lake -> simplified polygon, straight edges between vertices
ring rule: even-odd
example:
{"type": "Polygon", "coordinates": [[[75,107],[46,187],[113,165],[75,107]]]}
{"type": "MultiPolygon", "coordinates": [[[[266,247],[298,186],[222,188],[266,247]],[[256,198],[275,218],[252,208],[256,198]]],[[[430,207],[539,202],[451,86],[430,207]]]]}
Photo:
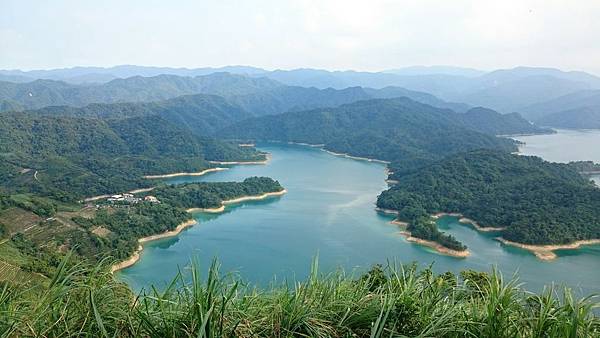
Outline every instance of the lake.
{"type": "Polygon", "coordinates": [[[440,255],[425,247],[407,242],[399,233],[398,228],[389,222],[394,218],[375,211],[375,202],[379,193],[386,188],[384,165],[334,156],[318,149],[300,145],[260,144],[259,149],[272,153],[272,160],[266,165],[233,166],[230,170],[212,173],[201,177],[182,177],[169,180],[173,184],[198,181],[240,181],[249,176],[268,176],[278,180],[289,191],[285,196],[228,206],[223,214],[194,213],[198,224],[183,231],[179,236],[147,243],[138,263],[116,274],[138,291],[152,284],[161,287],[180,270],[186,271],[193,257],[204,271],[216,256],[222,265],[222,271],[238,273],[244,280],[264,286],[270,282],[304,278],[308,273],[312,259],[318,255],[320,271],[332,271],[339,267],[358,274],[376,263],[396,262],[401,263],[417,262],[423,266],[433,263],[434,271],[457,271],[465,269],[489,270],[496,265],[507,277],[519,270],[520,278],[532,291],[552,282],[566,283],[586,293],[600,291],[600,247],[592,246],[577,250],[560,251],[558,260],[550,262],[541,261],[527,251],[503,245],[493,239],[493,234],[477,232],[466,225],[459,224],[456,218],[448,217],[439,220],[438,225],[469,246],[472,256],[462,259],[440,255]]]}
{"type": "MultiPolygon", "coordinates": [[[[567,163],[571,161],[581,161],[590,160],[600,164],[600,130],[557,130],[556,134],[525,136],[516,137],[514,138],[526,144],[520,146],[519,152],[524,155],[532,155],[539,156],[549,161],[567,163]]],[[[600,185],[600,175],[596,175],[591,177],[596,183],[600,185]]]]}

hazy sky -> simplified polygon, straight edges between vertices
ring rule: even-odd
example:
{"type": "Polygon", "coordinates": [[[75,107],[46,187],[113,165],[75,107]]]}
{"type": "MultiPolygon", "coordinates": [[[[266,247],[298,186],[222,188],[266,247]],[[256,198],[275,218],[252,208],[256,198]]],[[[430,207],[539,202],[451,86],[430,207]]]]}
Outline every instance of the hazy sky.
{"type": "Polygon", "coordinates": [[[456,65],[487,69],[512,67],[517,65],[548,66],[571,70],[586,70],[600,74],[600,0],[516,0],[512,1],[420,0],[401,1],[383,0],[326,0],[182,1],[126,0],[78,1],[54,0],[50,1],[0,0],[0,69],[36,69],[93,65],[106,66],[125,64],[188,67],[220,66],[231,64],[252,65],[269,69],[307,67],[333,69],[379,70],[412,65],[456,65]]]}

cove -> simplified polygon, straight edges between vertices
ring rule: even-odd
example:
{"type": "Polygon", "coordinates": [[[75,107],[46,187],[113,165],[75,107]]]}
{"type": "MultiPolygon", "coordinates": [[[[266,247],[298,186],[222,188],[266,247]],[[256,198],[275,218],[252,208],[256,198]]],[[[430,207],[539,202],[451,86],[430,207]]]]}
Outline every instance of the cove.
{"type": "Polygon", "coordinates": [[[259,149],[272,154],[272,160],[266,165],[233,166],[230,170],[211,173],[200,177],[180,177],[167,180],[173,184],[198,181],[239,181],[250,176],[268,176],[278,180],[289,191],[285,196],[227,206],[223,214],[194,213],[198,224],[183,231],[179,236],[147,243],[138,263],[117,273],[118,277],[137,290],[153,285],[164,286],[180,269],[185,272],[193,257],[199,262],[201,270],[206,270],[213,258],[217,257],[224,272],[236,271],[244,280],[264,286],[275,280],[301,279],[307,276],[312,259],[318,255],[320,271],[325,272],[341,267],[349,271],[362,272],[373,264],[394,261],[407,264],[413,262],[426,266],[434,262],[433,269],[438,272],[471,269],[489,271],[495,265],[507,278],[517,271],[529,290],[538,290],[544,285],[553,283],[566,284],[583,293],[600,292],[600,248],[593,246],[559,252],[560,258],[551,262],[541,261],[529,252],[516,248],[504,246],[493,239],[493,234],[477,232],[467,225],[461,225],[454,217],[443,217],[438,222],[439,226],[470,247],[471,256],[463,259],[440,255],[425,247],[407,242],[399,233],[399,229],[390,223],[393,217],[375,211],[376,196],[387,187],[384,164],[355,160],[331,155],[321,150],[305,146],[276,144],[259,144],[259,149]]]}

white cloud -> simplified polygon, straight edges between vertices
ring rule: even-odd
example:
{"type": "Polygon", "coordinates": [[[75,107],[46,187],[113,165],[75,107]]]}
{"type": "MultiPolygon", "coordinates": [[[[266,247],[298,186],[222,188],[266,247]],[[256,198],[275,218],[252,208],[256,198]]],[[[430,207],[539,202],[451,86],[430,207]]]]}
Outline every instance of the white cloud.
{"type": "Polygon", "coordinates": [[[84,65],[144,64],[194,67],[233,64],[249,64],[269,68],[320,67],[334,69],[376,70],[416,64],[453,64],[487,69],[520,65],[549,66],[600,72],[600,1],[535,0],[511,1],[453,0],[382,0],[360,1],[351,0],[233,1],[183,1],[171,2],[147,0],[89,2],[61,0],[51,1],[3,0],[0,6],[0,68],[45,68],[84,65]]]}

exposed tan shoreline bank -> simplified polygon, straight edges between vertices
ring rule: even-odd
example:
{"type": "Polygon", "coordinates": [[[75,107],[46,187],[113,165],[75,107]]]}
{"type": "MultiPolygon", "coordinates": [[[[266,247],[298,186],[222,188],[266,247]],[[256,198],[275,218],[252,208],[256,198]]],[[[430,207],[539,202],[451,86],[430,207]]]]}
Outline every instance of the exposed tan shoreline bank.
{"type": "Polygon", "coordinates": [[[537,258],[544,260],[552,260],[558,257],[554,252],[555,250],[568,249],[577,249],[582,246],[589,245],[593,245],[600,244],[600,239],[584,240],[577,241],[572,243],[561,245],[536,245],[524,244],[510,241],[505,239],[501,237],[497,237],[496,240],[504,244],[524,249],[534,253],[537,258]]]}
{"type": "Polygon", "coordinates": [[[111,268],[111,273],[131,266],[137,262],[140,258],[140,255],[143,249],[143,245],[141,244],[148,242],[164,238],[172,237],[177,235],[184,229],[198,223],[192,219],[179,224],[174,230],[163,232],[164,233],[149,236],[138,239],[139,246],[133,254],[127,259],[123,261],[113,265],[111,268]]]}
{"type": "MultiPolygon", "coordinates": [[[[143,243],[145,243],[156,240],[175,236],[179,234],[182,230],[195,224],[198,224],[196,220],[192,219],[178,225],[174,230],[141,238],[138,241],[139,245],[135,252],[127,259],[112,266],[111,269],[111,273],[131,266],[137,262],[140,258],[141,251],[143,250],[143,243]]],[[[223,201],[221,207],[212,209],[196,208],[187,209],[187,212],[194,212],[198,211],[205,212],[212,212],[216,213],[224,211],[226,204],[230,204],[253,200],[261,200],[273,196],[279,196],[288,192],[284,189],[277,192],[271,192],[259,195],[251,196],[245,196],[229,200],[223,201]]]]}
{"type": "Polygon", "coordinates": [[[185,172],[173,173],[169,174],[155,175],[150,175],[142,176],[147,179],[152,179],[169,178],[183,176],[201,176],[206,174],[212,172],[227,170],[229,169],[227,168],[222,168],[216,167],[218,168],[209,168],[199,172],[191,172],[193,173],[185,172]]]}
{"type": "Polygon", "coordinates": [[[431,216],[435,219],[445,216],[459,217],[459,222],[462,223],[467,223],[473,226],[477,231],[484,232],[489,232],[502,231],[506,229],[505,227],[484,227],[480,225],[475,221],[471,219],[464,217],[462,214],[458,213],[438,213],[431,216]]]}
{"type": "Polygon", "coordinates": [[[388,214],[397,215],[399,214],[399,212],[395,210],[382,208],[377,207],[374,209],[380,212],[388,214]]]}
{"type": "Polygon", "coordinates": [[[325,144],[312,144],[300,142],[293,142],[289,141],[291,142],[286,142],[289,144],[296,145],[309,146],[307,147],[321,148],[325,146],[325,144]]]}
{"type": "Polygon", "coordinates": [[[338,153],[327,150],[323,148],[322,150],[332,155],[336,156],[345,157],[350,159],[367,161],[370,162],[374,162],[386,164],[390,164],[391,162],[383,160],[367,158],[365,157],[361,157],[353,156],[343,153],[338,153]]]}
{"type": "Polygon", "coordinates": [[[409,231],[401,231],[400,233],[405,237],[407,241],[415,243],[432,248],[438,253],[454,257],[461,258],[467,258],[471,253],[467,250],[459,251],[448,248],[436,242],[413,237],[409,231]]]}
{"type": "MultiPolygon", "coordinates": [[[[451,249],[444,246],[436,242],[413,237],[410,231],[406,230],[409,224],[405,222],[398,220],[394,220],[390,222],[390,223],[400,227],[401,229],[400,234],[404,236],[407,241],[432,248],[437,252],[441,254],[459,258],[463,258],[467,257],[471,254],[468,250],[460,251],[451,249]]],[[[398,214],[397,211],[388,209],[376,208],[376,210],[386,213],[391,214],[398,214]]]]}
{"type": "Polygon", "coordinates": [[[221,206],[217,208],[193,208],[187,209],[187,212],[197,212],[218,213],[225,211],[225,205],[238,203],[246,201],[250,201],[266,199],[266,198],[274,196],[279,196],[284,195],[288,190],[284,189],[276,192],[270,192],[259,195],[248,196],[244,196],[237,198],[223,201],[221,206]]]}
{"type": "Polygon", "coordinates": [[[265,160],[259,161],[210,161],[208,162],[212,164],[223,165],[260,165],[267,164],[271,159],[271,154],[267,153],[265,156],[265,160]]]}

